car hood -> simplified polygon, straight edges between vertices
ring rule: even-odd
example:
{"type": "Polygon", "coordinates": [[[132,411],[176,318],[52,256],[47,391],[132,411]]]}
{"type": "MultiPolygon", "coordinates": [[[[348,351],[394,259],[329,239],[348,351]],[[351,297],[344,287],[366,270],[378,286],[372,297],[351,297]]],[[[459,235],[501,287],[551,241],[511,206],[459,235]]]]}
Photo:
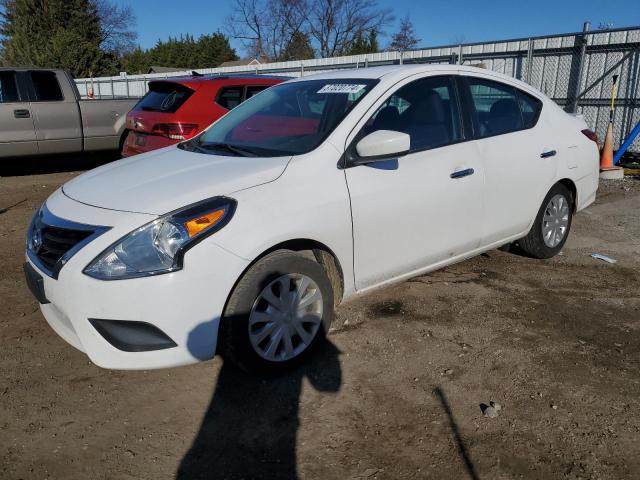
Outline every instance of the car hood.
{"type": "Polygon", "coordinates": [[[115,210],[160,215],[190,204],[219,195],[226,195],[277,179],[285,169],[290,157],[262,158],[258,157],[221,156],[190,152],[173,146],[110,163],[90,171],[63,185],[64,194],[77,201],[97,207],[115,210]]]}

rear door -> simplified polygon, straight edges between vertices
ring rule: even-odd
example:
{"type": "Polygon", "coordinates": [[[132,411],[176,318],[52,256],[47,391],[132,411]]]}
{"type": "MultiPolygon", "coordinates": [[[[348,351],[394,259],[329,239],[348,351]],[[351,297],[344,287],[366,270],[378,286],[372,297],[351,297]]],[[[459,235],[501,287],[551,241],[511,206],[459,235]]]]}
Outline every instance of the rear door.
{"type": "MultiPolygon", "coordinates": [[[[34,70],[27,73],[30,82],[31,106],[34,119],[39,152],[46,153],[78,152],[82,150],[82,131],[79,107],[75,96],[68,86],[64,90],[55,71],[46,71],[34,70]]],[[[62,81],[69,81],[65,77],[62,81]]]]}
{"type": "Polygon", "coordinates": [[[15,71],[4,70],[0,72],[0,157],[31,155],[37,153],[37,144],[33,118],[31,112],[31,106],[26,91],[19,86],[17,75],[15,71]]]}
{"type": "Polygon", "coordinates": [[[542,101],[508,84],[482,77],[463,77],[468,109],[474,125],[476,141],[473,142],[484,165],[486,189],[482,245],[490,245],[513,236],[524,233],[534,219],[546,193],[556,175],[559,148],[549,143],[550,136],[549,126],[540,120],[542,101]]]}

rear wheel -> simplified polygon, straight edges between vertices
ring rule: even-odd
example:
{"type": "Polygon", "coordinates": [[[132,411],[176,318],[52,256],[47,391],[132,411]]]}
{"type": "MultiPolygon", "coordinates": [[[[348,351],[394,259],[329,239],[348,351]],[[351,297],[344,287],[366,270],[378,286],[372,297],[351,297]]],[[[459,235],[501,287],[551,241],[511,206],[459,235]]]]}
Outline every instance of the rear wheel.
{"type": "Polygon", "coordinates": [[[221,354],[245,370],[262,373],[277,373],[303,361],[323,338],[333,318],[333,292],[330,281],[324,269],[319,263],[293,251],[280,250],[272,253],[255,263],[244,275],[235,288],[228,302],[221,327],[221,354]]]}
{"type": "Polygon", "coordinates": [[[542,204],[529,234],[517,242],[522,250],[533,257],[543,259],[550,258],[558,254],[566,242],[571,227],[574,198],[570,190],[560,183],[553,186],[545,198],[542,204]]]}

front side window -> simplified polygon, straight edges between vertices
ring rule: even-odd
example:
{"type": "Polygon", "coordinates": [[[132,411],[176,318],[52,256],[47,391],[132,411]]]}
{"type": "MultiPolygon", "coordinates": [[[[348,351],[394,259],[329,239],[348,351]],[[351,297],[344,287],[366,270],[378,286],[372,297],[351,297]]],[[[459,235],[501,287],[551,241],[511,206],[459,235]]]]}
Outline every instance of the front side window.
{"type": "Polygon", "coordinates": [[[378,130],[390,130],[403,132],[409,134],[411,138],[410,146],[412,151],[438,147],[457,142],[462,138],[460,126],[458,105],[451,77],[440,76],[438,77],[429,77],[417,80],[399,89],[383,103],[367,122],[361,134],[363,136],[378,130]]]}
{"type": "Polygon", "coordinates": [[[523,121],[516,93],[516,89],[512,86],[493,81],[470,77],[467,80],[473,104],[475,108],[476,124],[479,130],[478,137],[487,137],[511,132],[523,129],[523,121]]]}
{"type": "Polygon", "coordinates": [[[0,71],[0,103],[7,103],[18,102],[19,98],[15,76],[15,72],[7,71],[0,71]]]}
{"type": "Polygon", "coordinates": [[[31,71],[30,76],[34,89],[36,98],[35,101],[45,102],[50,101],[62,101],[64,98],[55,73],[50,71],[31,71]]]}
{"type": "Polygon", "coordinates": [[[205,153],[271,156],[295,155],[309,152],[319,146],[350,111],[371,89],[379,81],[370,79],[327,79],[325,80],[310,80],[283,83],[267,89],[262,94],[252,97],[232,110],[207,130],[193,140],[182,144],[181,148],[190,149],[205,153]]]}

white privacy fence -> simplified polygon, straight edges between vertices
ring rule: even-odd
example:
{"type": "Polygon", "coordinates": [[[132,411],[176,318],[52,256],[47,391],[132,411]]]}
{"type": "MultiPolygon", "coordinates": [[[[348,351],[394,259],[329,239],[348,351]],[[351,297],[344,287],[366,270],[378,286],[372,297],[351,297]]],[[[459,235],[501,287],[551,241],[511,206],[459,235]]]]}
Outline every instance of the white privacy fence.
{"type": "MultiPolygon", "coordinates": [[[[486,68],[518,78],[532,85],[552,98],[568,111],[582,113],[590,126],[603,138],[609,118],[608,109],[612,76],[619,75],[614,126],[614,138],[617,147],[640,120],[640,26],[622,29],[588,32],[587,27],[582,32],[481,43],[453,45],[400,52],[392,52],[284,62],[278,62],[247,66],[222,67],[196,70],[199,74],[218,75],[239,73],[274,74],[296,77],[330,70],[398,64],[443,63],[480,64],[486,68]]],[[[192,74],[193,69],[181,72],[129,75],[75,80],[81,95],[85,98],[92,85],[95,98],[140,97],[146,93],[149,81],[192,74]]],[[[640,138],[631,147],[631,151],[640,151],[640,138]]]]}

